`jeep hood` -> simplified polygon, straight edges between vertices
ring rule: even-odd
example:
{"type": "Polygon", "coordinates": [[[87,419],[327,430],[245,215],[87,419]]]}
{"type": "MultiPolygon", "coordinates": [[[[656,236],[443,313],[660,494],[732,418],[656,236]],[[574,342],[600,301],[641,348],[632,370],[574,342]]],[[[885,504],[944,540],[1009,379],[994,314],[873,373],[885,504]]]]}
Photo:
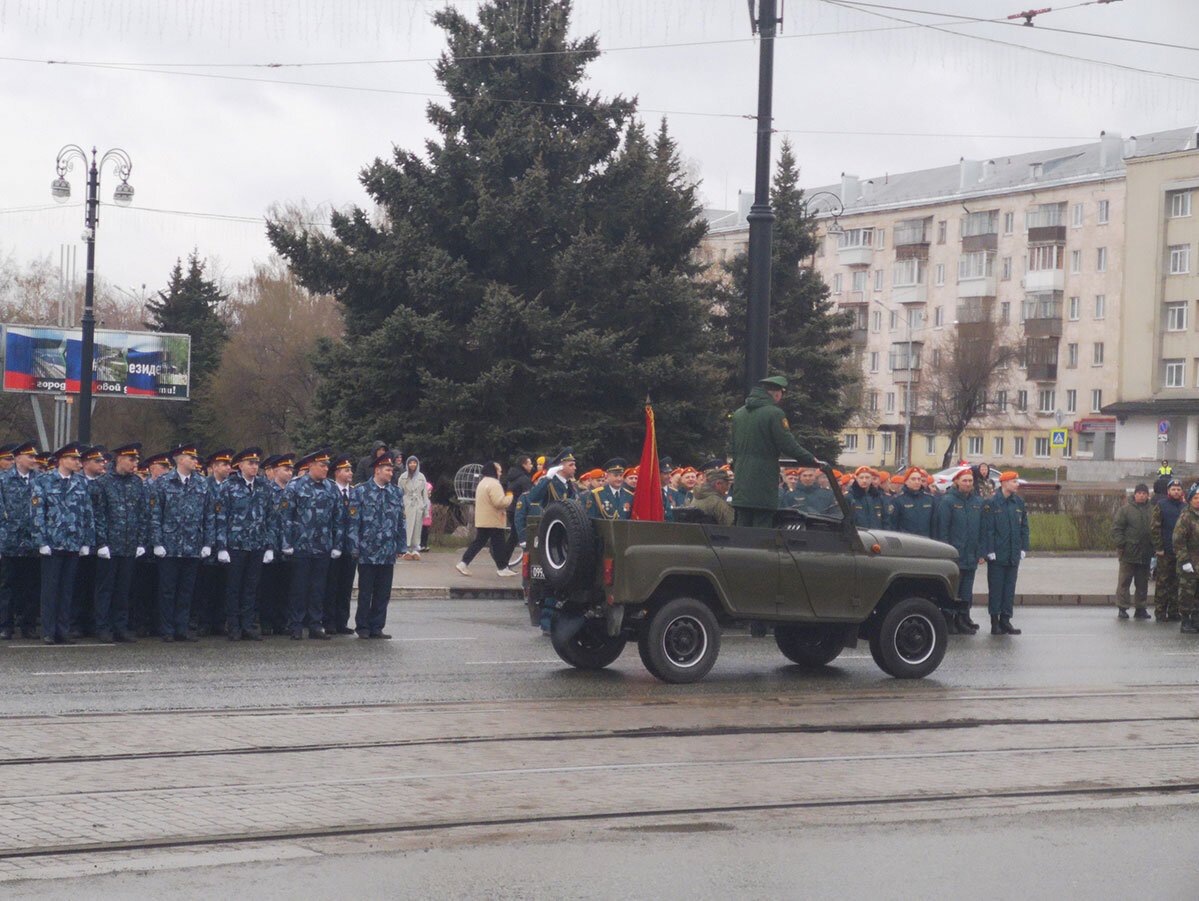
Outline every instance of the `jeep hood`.
{"type": "Polygon", "coordinates": [[[877,543],[881,548],[880,556],[957,560],[959,556],[957,549],[946,543],[921,536],[879,529],[858,531],[864,544],[868,548],[877,543]]]}

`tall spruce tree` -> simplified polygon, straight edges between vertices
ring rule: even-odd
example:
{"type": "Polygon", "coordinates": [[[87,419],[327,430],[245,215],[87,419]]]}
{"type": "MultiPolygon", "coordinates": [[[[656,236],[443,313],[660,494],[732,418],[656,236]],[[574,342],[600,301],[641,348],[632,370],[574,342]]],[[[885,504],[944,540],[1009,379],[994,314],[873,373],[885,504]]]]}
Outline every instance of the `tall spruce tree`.
{"type": "Polygon", "coordinates": [[[401,442],[434,471],[520,449],[550,451],[571,444],[585,461],[638,452],[643,434],[642,401],[652,394],[663,453],[696,454],[716,440],[720,422],[711,392],[718,378],[703,356],[705,314],[692,256],[705,232],[695,186],[687,180],[664,124],[652,141],[635,117],[635,102],[621,97],[605,99],[582,90],[585,67],[598,56],[595,37],[568,39],[571,4],[565,0],[492,0],[480,6],[476,22],[449,8],[433,17],[449,41],[435,72],[451,99],[427,110],[440,138],[426,143],[424,155],[397,148],[390,160],[376,159],[360,176],[379,213],[357,209],[332,216],[330,236],[272,220],[268,236],[306,288],[335,295],[345,312],[345,340],[322,342],[315,355],[320,379],[305,438],[348,449],[364,448],[376,437],[401,442]]]}
{"type": "MultiPolygon", "coordinates": [[[[798,186],[799,172],[790,142],[783,141],[770,195],[776,216],[772,248],[769,373],[786,375],[791,385],[782,402],[792,428],[803,445],[823,460],[835,460],[840,448],[838,434],[853,412],[849,399],[858,377],[852,365],[851,335],[852,315],[836,310],[823,279],[812,267],[802,265],[815,254],[817,237],[814,220],[805,212],[803,190],[798,186]]],[[[739,254],[725,265],[725,278],[714,283],[713,326],[719,367],[723,375],[722,392],[729,410],[740,406],[744,398],[744,360],[749,279],[747,254],[739,254]]]]}
{"type": "Polygon", "coordinates": [[[185,404],[163,403],[165,414],[173,427],[176,440],[191,440],[203,442],[209,439],[211,431],[201,400],[205,395],[211,378],[218,369],[228,336],[226,324],[221,316],[221,309],[227,298],[215,281],[204,277],[205,263],[194,250],[187,259],[185,270],[183,260],[177,260],[165,288],[157,293],[157,298],[146,303],[147,319],[146,326],[154,331],[188,334],[191,338],[190,375],[189,394],[193,400],[185,404]]]}

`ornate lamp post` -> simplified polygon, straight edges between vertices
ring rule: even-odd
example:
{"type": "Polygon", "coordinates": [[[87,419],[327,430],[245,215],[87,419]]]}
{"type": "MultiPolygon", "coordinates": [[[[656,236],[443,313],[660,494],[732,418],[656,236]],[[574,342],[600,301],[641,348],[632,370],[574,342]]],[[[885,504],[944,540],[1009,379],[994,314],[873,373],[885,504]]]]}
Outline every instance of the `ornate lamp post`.
{"type": "Polygon", "coordinates": [[[75,157],[81,160],[88,172],[83,239],[87,246],[87,262],[84,307],[82,318],[81,367],[79,400],[78,441],[90,444],[90,426],[94,369],[94,268],[96,228],[98,224],[99,190],[100,170],[110,161],[114,164],[116,175],[122,180],[113,193],[113,202],[120,206],[128,206],[132,201],[135,189],[127,182],[132,168],[131,159],[125,151],[119,148],[110,149],[97,160],[97,150],[93,146],[90,159],[85,151],[76,144],[68,144],[59,151],[56,161],[56,177],[51,184],[51,193],[56,202],[66,202],[71,196],[71,187],[64,175],[72,170],[75,157]]]}

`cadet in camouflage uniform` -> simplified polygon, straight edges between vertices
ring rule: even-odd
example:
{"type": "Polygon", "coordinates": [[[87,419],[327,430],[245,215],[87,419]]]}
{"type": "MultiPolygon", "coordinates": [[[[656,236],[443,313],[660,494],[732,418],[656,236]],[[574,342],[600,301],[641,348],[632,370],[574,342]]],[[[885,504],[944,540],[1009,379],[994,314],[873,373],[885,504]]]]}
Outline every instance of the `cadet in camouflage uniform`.
{"type": "Polygon", "coordinates": [[[0,639],[10,639],[18,627],[23,638],[34,638],[40,600],[40,566],[36,544],[33,538],[33,511],[31,500],[33,485],[41,476],[37,463],[37,448],[33,442],[24,442],[13,449],[15,465],[0,474],[0,639]]]}
{"type": "Polygon", "coordinates": [[[334,462],[332,477],[329,481],[337,492],[340,505],[342,543],[337,548],[342,551],[341,558],[330,560],[324,604],[323,626],[329,634],[351,635],[355,631],[348,627],[351,597],[355,573],[355,565],[349,544],[348,513],[351,503],[351,485],[353,473],[353,461],[347,456],[340,456],[334,462]]]}
{"type": "Polygon", "coordinates": [[[34,483],[31,495],[33,514],[33,537],[41,556],[41,609],[43,641],[48,644],[70,644],[70,617],[75,575],[80,557],[87,555],[95,540],[94,515],[86,481],[80,473],[82,444],[74,442],[57,451],[57,470],[44,475],[34,483]]]}
{"type": "MultiPolygon", "coordinates": [[[[259,603],[261,630],[263,634],[283,635],[287,628],[291,563],[289,558],[281,553],[275,553],[273,562],[264,567],[260,580],[259,593],[259,603]]],[[[292,477],[295,458],[292,453],[268,457],[265,463],[270,488],[270,521],[280,552],[283,541],[284,518],[289,509],[286,500],[287,487],[292,477]]]]}
{"type": "Polygon", "coordinates": [[[1187,506],[1180,515],[1172,536],[1172,542],[1178,565],[1179,597],[1179,610],[1182,617],[1180,631],[1184,633],[1199,634],[1199,573],[1196,568],[1199,563],[1199,483],[1191,486],[1187,492],[1187,506]]]}
{"type": "MultiPolygon", "coordinates": [[[[213,554],[203,561],[198,574],[191,618],[192,626],[198,626],[200,635],[217,635],[223,632],[226,619],[226,584],[227,568],[219,565],[214,550],[213,554]]],[[[204,462],[205,480],[209,488],[214,515],[217,496],[220,487],[230,476],[233,470],[232,458],[234,453],[233,448],[221,448],[209,456],[204,462]]]]}
{"type": "Polygon", "coordinates": [[[90,486],[96,525],[96,566],[94,612],[98,637],[103,642],[134,642],[129,627],[130,596],[136,560],[144,555],[147,538],[147,508],[148,488],[137,475],[136,471],[141,444],[133,443],[113,449],[114,461],[111,470],[95,480],[90,486]]]}
{"type": "Polygon", "coordinates": [[[307,474],[296,477],[289,485],[283,501],[282,551],[292,559],[288,630],[293,640],[302,640],[304,625],[308,626],[310,638],[324,640],[330,637],[322,627],[329,561],[341,558],[342,528],[342,510],[337,491],[325,480],[329,470],[330,456],[327,451],[319,451],[299,460],[299,469],[307,474]]]}
{"type": "Polygon", "coordinates": [[[160,626],[163,642],[198,641],[198,636],[188,630],[190,612],[201,561],[210,557],[215,526],[212,493],[205,478],[197,472],[199,455],[195,445],[181,445],[170,452],[176,468],[153,482],[150,499],[150,538],[158,561],[160,626]]]}
{"type": "Polygon", "coordinates": [[[395,461],[391,454],[385,453],[371,462],[374,474],[372,478],[354,487],[348,509],[349,520],[348,539],[351,552],[358,562],[358,598],[355,621],[358,638],[371,639],[387,639],[392,637],[384,632],[396,558],[404,552],[405,540],[403,497],[397,486],[392,483],[395,461]]]}
{"type": "Polygon", "coordinates": [[[218,562],[225,565],[225,630],[228,641],[246,640],[261,641],[262,635],[258,625],[258,585],[263,565],[272,563],[278,541],[275,532],[276,521],[273,512],[273,493],[267,480],[258,474],[262,448],[249,447],[232,456],[231,463],[239,471],[222,481],[217,491],[215,506],[215,544],[218,562]]]}
{"type": "Polygon", "coordinates": [[[1173,530],[1185,506],[1182,485],[1177,479],[1170,479],[1164,496],[1157,499],[1153,506],[1150,529],[1152,542],[1157,559],[1155,575],[1155,621],[1179,621],[1177,563],[1172,540],[1173,530]]]}

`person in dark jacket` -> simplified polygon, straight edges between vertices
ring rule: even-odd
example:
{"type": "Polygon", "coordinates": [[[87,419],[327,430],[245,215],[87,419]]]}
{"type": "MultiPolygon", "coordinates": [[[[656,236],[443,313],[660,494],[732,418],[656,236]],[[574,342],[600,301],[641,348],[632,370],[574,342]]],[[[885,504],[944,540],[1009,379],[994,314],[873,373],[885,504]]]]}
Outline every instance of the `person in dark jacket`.
{"type": "Polygon", "coordinates": [[[887,513],[887,501],[873,483],[875,474],[869,467],[861,466],[854,473],[847,497],[850,510],[858,527],[867,529],[883,528],[887,513]]]}
{"type": "Polygon", "coordinates": [[[805,512],[821,514],[831,514],[840,515],[835,497],[829,488],[823,487],[819,484],[820,471],[814,468],[808,467],[800,469],[798,483],[794,490],[797,508],[805,512]]]}
{"type": "Polygon", "coordinates": [[[886,527],[895,531],[929,537],[933,537],[933,520],[935,505],[934,498],[923,490],[923,479],[918,469],[911,467],[906,472],[902,488],[899,494],[891,500],[889,520],[886,527]]]}
{"type": "Polygon", "coordinates": [[[510,467],[502,484],[506,491],[512,494],[513,500],[507,511],[508,525],[508,546],[507,551],[510,565],[519,561],[520,555],[512,556],[520,541],[520,530],[516,527],[515,518],[518,504],[522,496],[532,489],[533,485],[531,476],[533,469],[532,457],[526,454],[518,457],[510,467]]]}
{"type": "Polygon", "coordinates": [[[975,634],[979,627],[970,617],[973,594],[973,587],[978,565],[982,562],[980,536],[982,501],[974,491],[973,474],[968,467],[963,466],[954,476],[952,485],[940,500],[934,516],[934,537],[958,549],[960,577],[958,597],[954,607],[945,611],[949,632],[957,634],[975,634]]]}
{"type": "Polygon", "coordinates": [[[1118,617],[1127,620],[1130,601],[1129,585],[1135,581],[1135,619],[1148,619],[1147,603],[1150,562],[1155,553],[1151,533],[1151,510],[1149,502],[1149,487],[1143,483],[1135,486],[1132,499],[1118,510],[1112,524],[1113,538],[1119,553],[1119,569],[1117,591],[1118,617]]]}
{"type": "Polygon", "coordinates": [[[802,465],[814,465],[817,461],[811,453],[801,446],[791,433],[787,419],[779,404],[787,385],[786,379],[779,375],[761,380],[752,390],[743,405],[732,416],[732,466],[736,474],[732,499],[738,526],[771,527],[778,506],[779,458],[793,458],[802,465]]]}
{"type": "Polygon", "coordinates": [[[980,537],[983,555],[988,562],[988,605],[991,618],[991,634],[1021,635],[1021,630],[1011,625],[1018,568],[1030,548],[1030,536],[1027,513],[1024,503],[1017,493],[1020,482],[1017,472],[1007,471],[1000,476],[1000,490],[982,505],[980,537]]]}
{"type": "Polygon", "coordinates": [[[387,443],[379,439],[372,443],[370,453],[359,459],[355,467],[353,480],[354,484],[360,484],[374,477],[374,461],[381,456],[389,451],[387,443]]]}
{"type": "Polygon", "coordinates": [[[1185,505],[1182,486],[1178,480],[1170,478],[1165,494],[1154,503],[1151,516],[1150,532],[1157,561],[1155,580],[1155,619],[1159,622],[1178,622],[1181,618],[1178,608],[1178,593],[1177,562],[1172,540],[1174,528],[1185,505]]]}

